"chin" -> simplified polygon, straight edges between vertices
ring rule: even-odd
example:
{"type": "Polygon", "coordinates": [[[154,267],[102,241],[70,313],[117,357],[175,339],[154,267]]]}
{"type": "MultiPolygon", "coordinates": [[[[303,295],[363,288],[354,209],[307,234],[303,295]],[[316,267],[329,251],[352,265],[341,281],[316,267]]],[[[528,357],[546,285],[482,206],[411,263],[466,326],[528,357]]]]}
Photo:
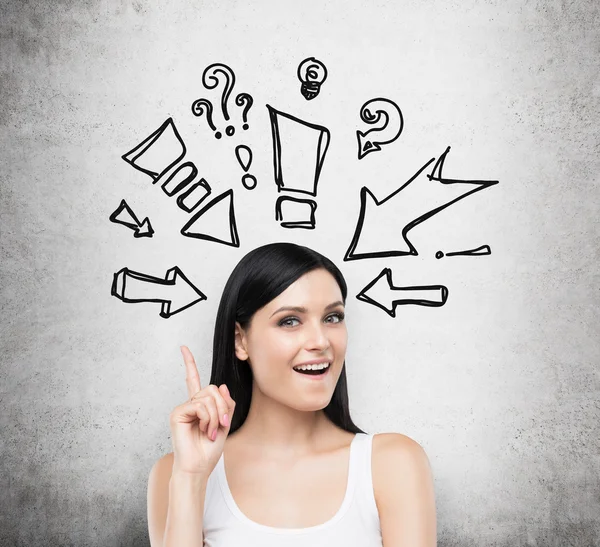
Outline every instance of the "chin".
{"type": "Polygon", "coordinates": [[[309,412],[314,412],[318,411],[323,410],[327,407],[331,400],[331,396],[326,398],[313,396],[314,397],[304,396],[300,400],[298,405],[293,405],[293,409],[294,408],[300,411],[309,412]]]}

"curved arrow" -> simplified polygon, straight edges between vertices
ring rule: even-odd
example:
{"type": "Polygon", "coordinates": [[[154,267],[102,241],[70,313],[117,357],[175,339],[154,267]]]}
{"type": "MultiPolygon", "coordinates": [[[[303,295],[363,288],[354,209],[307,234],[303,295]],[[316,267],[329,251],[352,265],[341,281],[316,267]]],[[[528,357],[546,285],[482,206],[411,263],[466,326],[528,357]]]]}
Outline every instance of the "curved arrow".
{"type": "Polygon", "coordinates": [[[373,128],[366,132],[357,131],[358,147],[358,159],[360,160],[369,153],[381,150],[381,145],[388,144],[398,139],[403,129],[404,123],[402,112],[396,103],[388,99],[382,98],[376,98],[368,101],[361,107],[360,116],[362,121],[371,125],[376,124],[384,117],[385,119],[381,126],[373,128]],[[373,109],[375,114],[371,113],[373,109]]]}

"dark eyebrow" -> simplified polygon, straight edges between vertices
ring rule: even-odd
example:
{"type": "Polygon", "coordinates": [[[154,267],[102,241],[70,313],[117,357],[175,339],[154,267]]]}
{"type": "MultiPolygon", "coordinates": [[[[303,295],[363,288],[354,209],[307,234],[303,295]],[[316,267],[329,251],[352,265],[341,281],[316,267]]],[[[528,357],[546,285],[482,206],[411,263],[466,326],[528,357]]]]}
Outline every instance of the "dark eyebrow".
{"type": "MultiPolygon", "coordinates": [[[[307,309],[303,307],[284,306],[278,309],[272,313],[270,317],[282,311],[295,311],[299,313],[306,313],[307,309]]],[[[339,305],[344,305],[342,301],[336,301],[326,306],[325,309],[326,311],[336,307],[339,305]]]]}

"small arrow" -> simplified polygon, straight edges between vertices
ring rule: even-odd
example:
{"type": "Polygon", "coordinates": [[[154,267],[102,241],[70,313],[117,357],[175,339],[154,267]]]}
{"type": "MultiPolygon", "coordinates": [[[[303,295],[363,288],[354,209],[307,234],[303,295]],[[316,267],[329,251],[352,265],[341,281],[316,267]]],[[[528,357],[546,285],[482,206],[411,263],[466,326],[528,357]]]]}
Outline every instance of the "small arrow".
{"type": "Polygon", "coordinates": [[[445,304],[448,296],[448,288],[442,285],[413,286],[405,287],[394,287],[392,280],[392,273],[390,268],[384,268],[378,276],[365,287],[362,290],[357,296],[358,300],[371,304],[383,310],[392,317],[396,315],[395,310],[396,306],[409,304],[432,307],[439,307],[445,304]]]}
{"type": "Polygon", "coordinates": [[[161,302],[160,317],[167,318],[186,309],[200,301],[208,299],[205,295],[190,282],[178,267],[174,266],[166,272],[164,279],[124,268],[114,274],[111,290],[112,295],[127,303],[148,302],[161,302]]]}
{"type": "Polygon", "coordinates": [[[109,220],[114,223],[123,225],[135,231],[133,236],[137,238],[142,237],[153,237],[154,231],[147,216],[141,223],[140,223],[133,211],[123,198],[117,209],[110,215],[109,220]]]}

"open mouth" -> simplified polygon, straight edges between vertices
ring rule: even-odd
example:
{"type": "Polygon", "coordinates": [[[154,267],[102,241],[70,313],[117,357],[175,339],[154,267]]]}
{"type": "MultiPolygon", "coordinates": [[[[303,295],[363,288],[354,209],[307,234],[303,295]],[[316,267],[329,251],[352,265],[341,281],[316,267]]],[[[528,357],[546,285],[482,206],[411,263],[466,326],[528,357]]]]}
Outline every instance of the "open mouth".
{"type": "Polygon", "coordinates": [[[321,376],[325,374],[329,369],[331,365],[327,364],[326,366],[320,365],[314,368],[310,367],[306,368],[294,368],[294,370],[300,374],[311,376],[321,376]]]}

